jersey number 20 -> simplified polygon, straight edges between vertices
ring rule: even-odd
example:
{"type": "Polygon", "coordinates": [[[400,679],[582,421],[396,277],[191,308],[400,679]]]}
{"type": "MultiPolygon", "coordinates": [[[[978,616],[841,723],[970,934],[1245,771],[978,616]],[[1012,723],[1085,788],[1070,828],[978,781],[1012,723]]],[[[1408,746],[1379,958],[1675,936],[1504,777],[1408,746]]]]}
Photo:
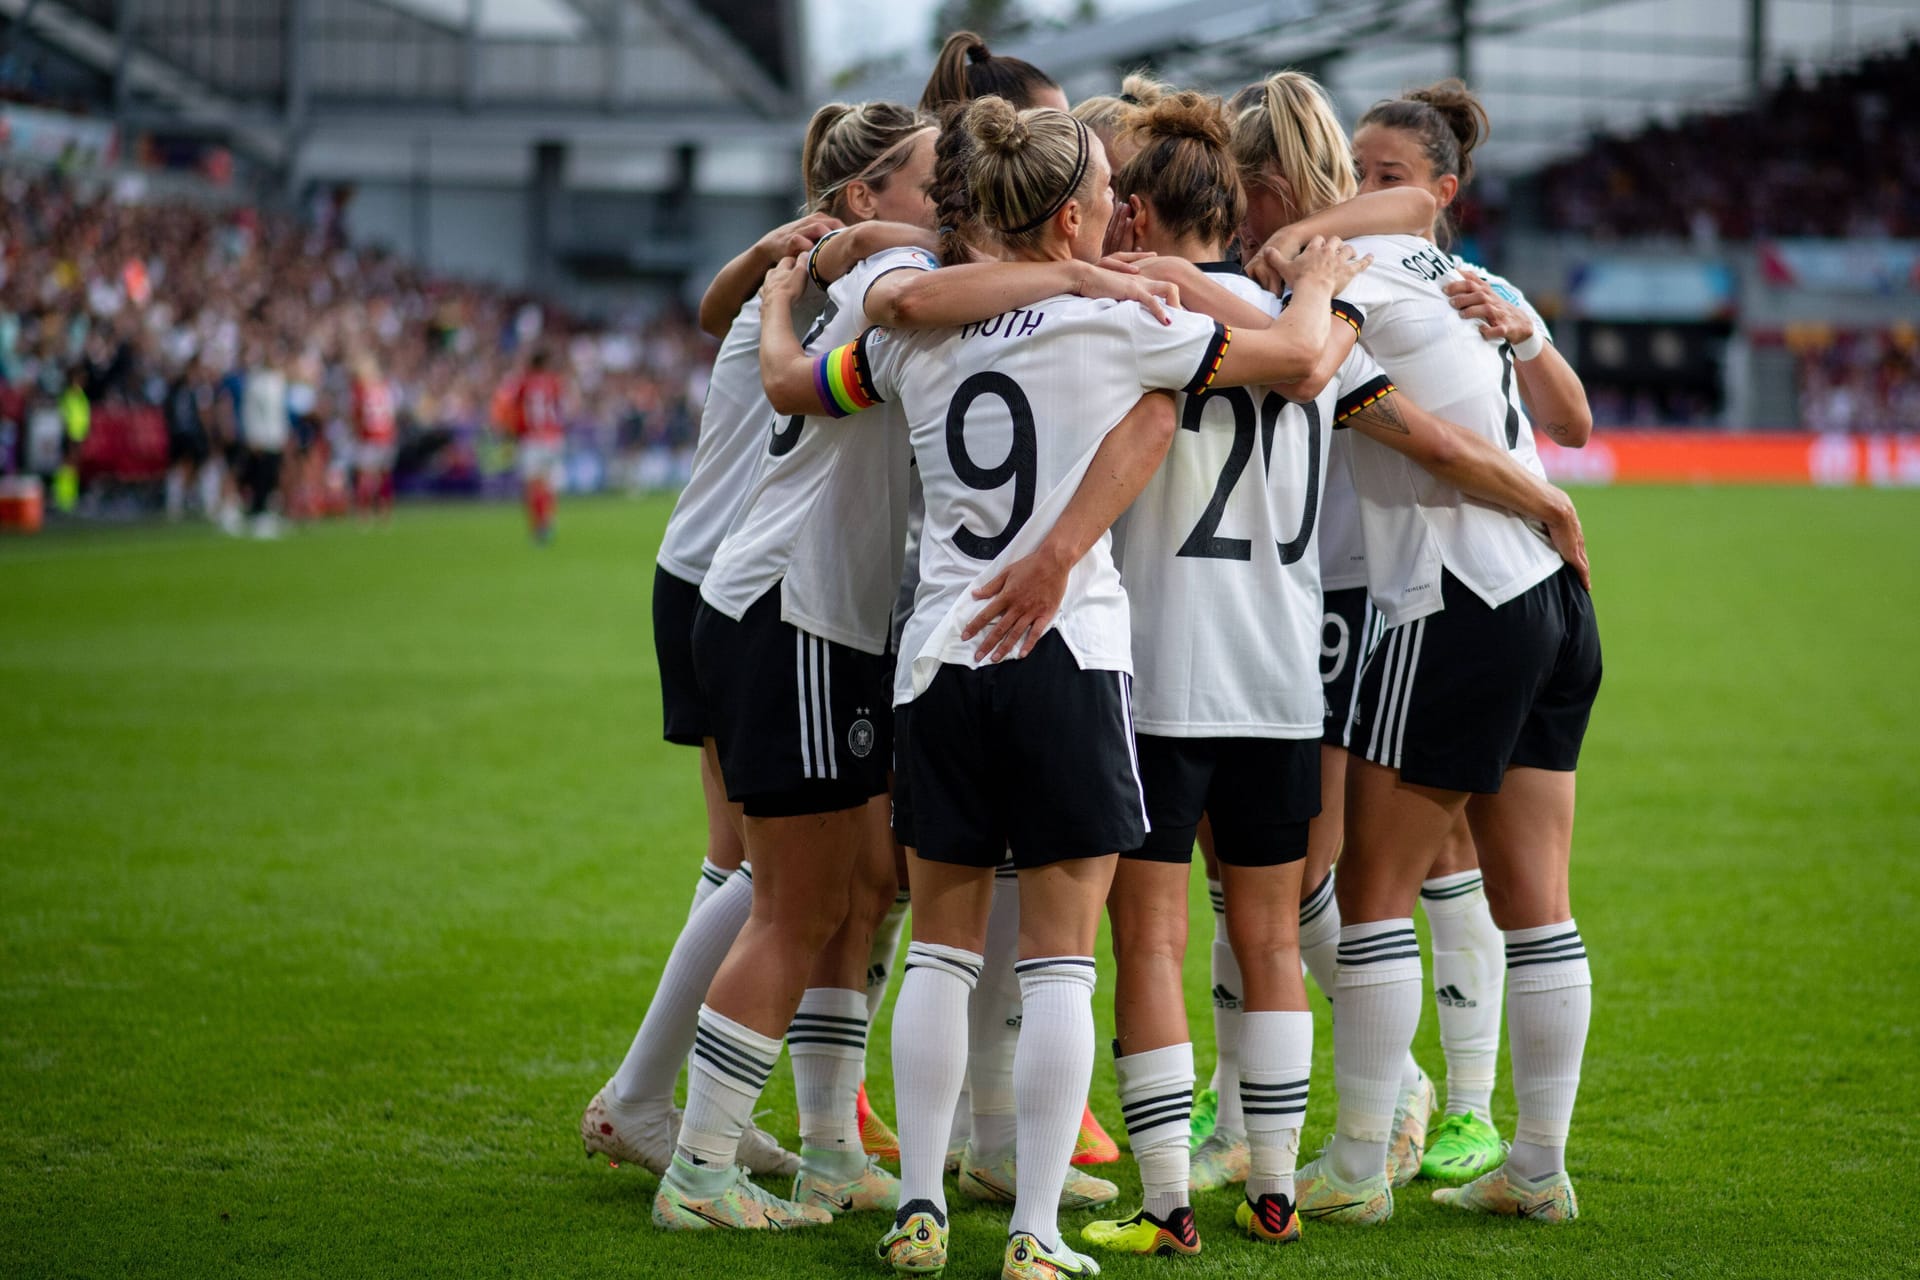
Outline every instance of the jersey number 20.
{"type": "MultiPolygon", "coordinates": [[[[1234,440],[1208,505],[1176,554],[1185,557],[1251,561],[1251,540],[1225,537],[1218,534],[1229,501],[1253,454],[1257,424],[1266,467],[1270,471],[1277,423],[1288,402],[1276,393],[1268,392],[1257,413],[1250,391],[1239,386],[1186,397],[1180,428],[1198,432],[1206,405],[1216,401],[1228,404],[1234,415],[1234,440]]],[[[1307,420],[1308,471],[1304,507],[1298,533],[1290,540],[1276,544],[1283,566],[1300,561],[1311,542],[1319,507],[1321,424],[1317,402],[1299,402],[1307,420]]]]}

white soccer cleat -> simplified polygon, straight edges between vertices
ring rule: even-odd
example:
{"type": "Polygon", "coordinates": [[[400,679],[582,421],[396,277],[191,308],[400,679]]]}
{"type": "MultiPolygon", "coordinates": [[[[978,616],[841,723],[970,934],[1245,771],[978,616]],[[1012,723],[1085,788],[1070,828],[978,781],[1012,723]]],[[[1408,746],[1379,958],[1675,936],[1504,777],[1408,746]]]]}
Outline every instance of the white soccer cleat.
{"type": "Polygon", "coordinates": [[[598,1154],[606,1156],[610,1163],[639,1165],[658,1175],[664,1175],[671,1160],[681,1116],[679,1108],[628,1108],[620,1104],[609,1082],[589,1103],[581,1119],[580,1129],[584,1147],[589,1157],[598,1154]]]}

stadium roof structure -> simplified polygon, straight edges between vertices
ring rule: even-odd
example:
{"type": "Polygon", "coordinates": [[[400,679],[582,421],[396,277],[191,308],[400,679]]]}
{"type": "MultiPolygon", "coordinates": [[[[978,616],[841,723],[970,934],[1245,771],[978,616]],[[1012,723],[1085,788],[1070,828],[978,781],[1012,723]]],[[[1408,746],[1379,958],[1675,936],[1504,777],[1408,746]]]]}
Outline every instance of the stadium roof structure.
{"type": "Polygon", "coordinates": [[[607,169],[624,157],[671,168],[674,147],[755,149],[803,118],[807,105],[798,0],[221,0],[0,0],[9,41],[25,34],[111,79],[118,119],[130,125],[217,134],[292,172],[414,173],[421,153],[432,153],[435,178],[510,178],[527,168],[532,147],[559,142],[607,169]]]}
{"type": "MultiPolygon", "coordinates": [[[[1490,172],[1521,172],[1577,150],[1595,132],[1617,132],[1751,99],[1756,85],[1773,82],[1786,68],[1828,64],[1920,32],[1920,7],[1912,0],[1203,0],[1163,5],[996,47],[996,52],[1025,57],[1059,79],[1072,99],[1114,90],[1120,72],[1145,65],[1175,84],[1206,86],[1224,94],[1287,66],[1311,72],[1329,86],[1349,123],[1375,101],[1449,75],[1461,74],[1481,93],[1494,127],[1479,162],[1490,172]]],[[[921,81],[901,75],[840,91],[913,100],[921,81]]]]}

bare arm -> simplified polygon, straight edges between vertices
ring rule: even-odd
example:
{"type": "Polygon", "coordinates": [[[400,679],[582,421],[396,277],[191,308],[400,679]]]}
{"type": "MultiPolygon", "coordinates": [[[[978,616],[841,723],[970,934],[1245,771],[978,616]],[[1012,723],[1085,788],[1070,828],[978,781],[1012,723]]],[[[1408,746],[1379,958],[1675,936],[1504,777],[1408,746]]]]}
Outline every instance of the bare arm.
{"type": "Polygon", "coordinates": [[[1284,268],[1293,291],[1292,301],[1278,319],[1265,329],[1235,333],[1215,378],[1216,385],[1300,384],[1312,377],[1322,361],[1332,330],[1331,302],[1335,293],[1371,264],[1371,258],[1354,260],[1339,240],[1316,240],[1296,258],[1287,261],[1284,268]]]}
{"type": "Polygon", "coordinates": [[[1438,208],[1435,198],[1423,188],[1404,186],[1396,189],[1371,192],[1329,207],[1280,229],[1265,243],[1285,257],[1293,257],[1316,236],[1350,238],[1368,235],[1405,234],[1424,235],[1432,225],[1438,208]]]}
{"type": "Polygon", "coordinates": [[[956,265],[930,272],[898,271],[881,276],[868,291],[864,303],[868,321],[893,328],[918,329],[951,327],[986,319],[1063,294],[1137,300],[1167,324],[1166,305],[1180,305],[1178,290],[1164,283],[1074,260],[1043,262],[986,262],[956,265]]]}
{"type": "Polygon", "coordinates": [[[1350,418],[1346,425],[1410,458],[1432,474],[1470,496],[1544,523],[1561,558],[1576,569],[1584,586],[1591,587],[1590,570],[1577,511],[1567,494],[1520,466],[1505,450],[1456,424],[1435,417],[1396,392],[1383,396],[1350,418]]]}
{"type": "Polygon", "coordinates": [[[932,252],[938,251],[937,236],[924,228],[904,223],[871,221],[858,224],[826,238],[810,261],[810,271],[823,286],[841,278],[857,263],[877,253],[893,248],[920,247],[932,252]]]}
{"type": "Polygon", "coordinates": [[[986,631],[976,651],[976,658],[998,662],[1018,647],[1018,656],[1026,657],[1051,624],[1065,591],[1070,571],[1142,491],[1168,452],[1175,428],[1173,396],[1156,392],[1143,397],[1122,421],[1106,435],[1074,495],[1040,545],[973,593],[988,601],[961,632],[964,640],[986,631]]]}
{"type": "Polygon", "coordinates": [[[1142,259],[1137,265],[1138,270],[1149,278],[1177,286],[1182,306],[1232,326],[1236,332],[1265,329],[1273,326],[1274,318],[1265,311],[1212,279],[1194,264],[1182,258],[1161,255],[1142,259]]]}
{"type": "Polygon", "coordinates": [[[701,300],[698,318],[701,329],[715,339],[723,339],[745,302],[752,297],[765,273],[785,256],[805,254],[823,234],[841,225],[838,220],[823,214],[813,214],[774,228],[723,267],[710,284],[701,300]]]}
{"type": "Polygon", "coordinates": [[[1515,348],[1514,359],[1522,397],[1536,426],[1563,447],[1580,448],[1590,439],[1593,424],[1588,400],[1580,376],[1550,342],[1531,358],[1520,359],[1520,352],[1537,333],[1529,310],[1506,302],[1475,272],[1461,270],[1461,279],[1443,286],[1453,307],[1463,316],[1479,323],[1481,335],[1491,341],[1504,341],[1515,348]]]}
{"type": "Polygon", "coordinates": [[[780,414],[820,415],[828,409],[821,401],[813,375],[812,361],[807,357],[792,323],[792,306],[807,284],[807,270],[803,260],[787,257],[768,273],[761,291],[762,311],[759,357],[763,388],[771,406],[780,414]]]}

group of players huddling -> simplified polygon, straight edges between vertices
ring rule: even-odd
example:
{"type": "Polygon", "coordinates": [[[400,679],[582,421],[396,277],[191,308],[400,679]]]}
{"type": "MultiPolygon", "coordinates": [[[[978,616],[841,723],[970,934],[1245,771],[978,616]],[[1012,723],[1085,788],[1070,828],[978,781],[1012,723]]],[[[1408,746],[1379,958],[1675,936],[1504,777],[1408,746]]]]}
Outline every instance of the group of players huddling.
{"type": "Polygon", "coordinates": [[[1085,1106],[1094,1058],[1095,932],[1106,911],[1116,956],[1114,1072],[1145,1203],[1079,1233],[1089,1247],[1161,1255],[1200,1251],[1189,1190],[1244,1184],[1235,1220],[1255,1241],[1295,1241],[1302,1220],[1381,1224],[1414,1176],[1448,1183],[1433,1198],[1465,1211],[1566,1222],[1577,1212],[1563,1157],[1589,1019],[1590,975],[1567,891],[1577,756],[1602,669],[1574,506],[1542,478],[1532,430],[1577,447],[1591,430],[1583,390],[1523,297],[1438,246],[1486,116],[1457,81],[1375,105],[1349,143],[1318,84],[1284,71],[1224,101],[1145,80],[1073,109],[1044,73],[961,32],[949,40],[918,109],[881,102],[821,108],[803,147],[807,211],[730,262],[705,295],[702,326],[723,334],[693,471],[661,546],[653,605],[668,740],[701,748],[710,842],[694,907],[627,1058],[582,1117],[587,1149],[661,1174],[652,1216],[663,1229],[793,1229],[862,1210],[891,1213],[879,1256],[903,1274],[947,1265],[947,1173],[964,1196],[1013,1206],[1003,1274],[1016,1280],[1098,1272],[1060,1233],[1058,1210],[1110,1204],[1118,1189],[1075,1166],[1114,1153],[1085,1106]],[[1181,980],[1195,839],[1213,891],[1217,1070],[1199,1099],[1181,980]],[[1333,1002],[1338,1122],[1327,1150],[1295,1169],[1313,1055],[1303,963],[1333,1002]],[[910,902],[912,933],[892,1028],[897,1140],[866,1104],[866,1041],[910,902]],[[1423,999],[1415,900],[1430,921],[1448,1086],[1444,1116],[1410,1050],[1423,999]],[[752,1120],[784,1039],[796,1079],[801,1152],[788,1154],[752,1120]],[[1510,1146],[1491,1125],[1503,968],[1518,1124],[1510,1146]],[[783,1198],[747,1176],[792,1176],[783,1198]],[[682,1062],[690,1071],[684,1113],[672,1101],[682,1062]]]}

